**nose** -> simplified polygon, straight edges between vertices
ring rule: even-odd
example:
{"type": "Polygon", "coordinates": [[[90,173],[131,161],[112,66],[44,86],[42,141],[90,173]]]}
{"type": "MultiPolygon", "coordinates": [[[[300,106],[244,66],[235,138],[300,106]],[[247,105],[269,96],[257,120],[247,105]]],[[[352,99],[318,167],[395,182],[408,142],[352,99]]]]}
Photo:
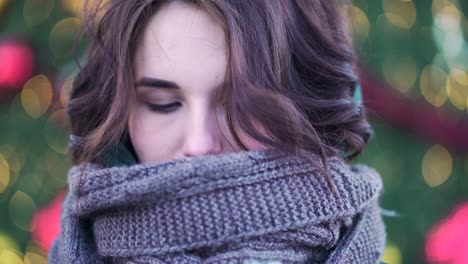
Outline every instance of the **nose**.
{"type": "Polygon", "coordinates": [[[210,154],[220,154],[223,150],[223,146],[221,138],[221,134],[219,129],[217,123],[214,113],[209,113],[209,111],[205,111],[208,113],[196,114],[188,121],[187,126],[185,139],[183,147],[183,154],[187,157],[210,154]]]}

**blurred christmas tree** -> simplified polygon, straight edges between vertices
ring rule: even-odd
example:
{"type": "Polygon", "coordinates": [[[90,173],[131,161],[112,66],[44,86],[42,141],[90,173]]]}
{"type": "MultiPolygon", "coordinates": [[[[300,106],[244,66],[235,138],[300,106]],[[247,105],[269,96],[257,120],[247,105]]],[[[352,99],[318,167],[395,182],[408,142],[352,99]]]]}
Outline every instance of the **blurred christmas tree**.
{"type": "MultiPolygon", "coordinates": [[[[382,174],[385,191],[381,204],[384,208],[396,211],[400,217],[387,217],[388,246],[384,260],[389,263],[463,263],[461,250],[456,251],[464,241],[464,253],[468,248],[465,240],[444,240],[442,254],[433,254],[434,247],[427,246],[426,240],[432,226],[444,218],[462,201],[468,200],[468,76],[468,23],[467,16],[468,2],[443,0],[421,1],[380,0],[376,1],[355,0],[353,7],[348,10],[355,29],[354,40],[365,68],[362,78],[364,89],[364,102],[369,108],[372,124],[375,130],[375,138],[358,161],[374,166],[382,174]],[[370,73],[379,76],[381,81],[370,80],[370,73]],[[445,258],[435,258],[445,254],[445,258]]],[[[468,222],[454,230],[444,230],[448,233],[468,233],[468,222]]]]}
{"type": "Polygon", "coordinates": [[[41,229],[48,224],[44,219],[33,221],[33,216],[39,208],[46,206],[65,187],[67,170],[70,166],[66,132],[70,125],[63,107],[66,103],[73,73],[72,47],[80,25],[75,4],[79,5],[81,1],[28,0],[24,1],[10,1],[0,0],[0,122],[1,126],[0,143],[0,263],[45,263],[47,245],[58,231],[56,220],[58,216],[57,212],[50,212],[52,226],[47,229],[49,235],[44,235],[41,229]]]}
{"type": "MultiPolygon", "coordinates": [[[[460,239],[451,241],[446,234],[467,234],[468,224],[459,224],[466,220],[466,207],[456,206],[468,200],[468,60],[468,2],[451,0],[355,0],[347,10],[355,44],[361,58],[361,76],[364,102],[376,135],[356,163],[364,163],[374,167],[382,174],[385,190],[381,203],[383,208],[394,211],[394,216],[385,218],[388,234],[387,249],[383,260],[388,263],[464,263],[460,239]]],[[[45,263],[47,247],[56,233],[57,209],[61,195],[33,219],[33,214],[50,203],[66,185],[66,172],[70,166],[67,143],[68,120],[64,108],[75,70],[72,54],[72,47],[80,25],[79,15],[83,0],[0,0],[0,171],[0,263],[45,263]]]]}

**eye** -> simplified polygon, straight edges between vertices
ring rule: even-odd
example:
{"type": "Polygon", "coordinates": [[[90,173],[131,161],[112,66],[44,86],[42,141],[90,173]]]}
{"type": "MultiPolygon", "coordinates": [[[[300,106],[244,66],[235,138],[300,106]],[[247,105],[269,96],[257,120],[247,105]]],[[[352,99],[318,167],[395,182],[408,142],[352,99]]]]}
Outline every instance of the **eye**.
{"type": "Polygon", "coordinates": [[[165,113],[165,114],[173,112],[179,107],[181,106],[181,103],[179,102],[175,102],[173,103],[161,105],[157,104],[147,103],[146,104],[151,111],[161,113],[165,113]]]}

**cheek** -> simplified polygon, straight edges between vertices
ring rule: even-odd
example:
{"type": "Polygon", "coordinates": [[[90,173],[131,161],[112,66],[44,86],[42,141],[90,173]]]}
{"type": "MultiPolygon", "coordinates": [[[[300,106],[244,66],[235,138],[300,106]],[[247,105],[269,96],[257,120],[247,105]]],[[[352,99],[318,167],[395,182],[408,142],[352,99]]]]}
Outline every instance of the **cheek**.
{"type": "Polygon", "coordinates": [[[168,118],[164,118],[164,116],[156,115],[148,111],[137,111],[135,119],[129,121],[129,130],[132,143],[139,159],[142,163],[155,161],[154,162],[167,160],[171,159],[174,153],[177,148],[180,131],[177,127],[177,123],[172,119],[170,123],[168,118]]]}

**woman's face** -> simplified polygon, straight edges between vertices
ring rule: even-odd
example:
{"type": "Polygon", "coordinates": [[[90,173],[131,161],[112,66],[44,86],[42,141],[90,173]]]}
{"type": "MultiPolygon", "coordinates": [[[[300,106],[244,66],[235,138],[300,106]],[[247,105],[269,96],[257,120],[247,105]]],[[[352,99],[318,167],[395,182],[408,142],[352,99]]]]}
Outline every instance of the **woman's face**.
{"type": "MultiPolygon", "coordinates": [[[[129,130],[132,143],[140,162],[159,162],[191,156],[226,153],[238,150],[227,128],[222,108],[218,106],[214,99],[215,92],[222,88],[227,66],[226,47],[223,30],[220,25],[203,11],[180,1],[172,1],[162,7],[150,20],[136,51],[135,77],[136,81],[137,104],[134,110],[135,116],[129,120],[129,130]],[[216,116],[220,117],[218,126],[216,116]]],[[[250,149],[262,149],[263,146],[238,130],[243,143],[250,149]]]]}

